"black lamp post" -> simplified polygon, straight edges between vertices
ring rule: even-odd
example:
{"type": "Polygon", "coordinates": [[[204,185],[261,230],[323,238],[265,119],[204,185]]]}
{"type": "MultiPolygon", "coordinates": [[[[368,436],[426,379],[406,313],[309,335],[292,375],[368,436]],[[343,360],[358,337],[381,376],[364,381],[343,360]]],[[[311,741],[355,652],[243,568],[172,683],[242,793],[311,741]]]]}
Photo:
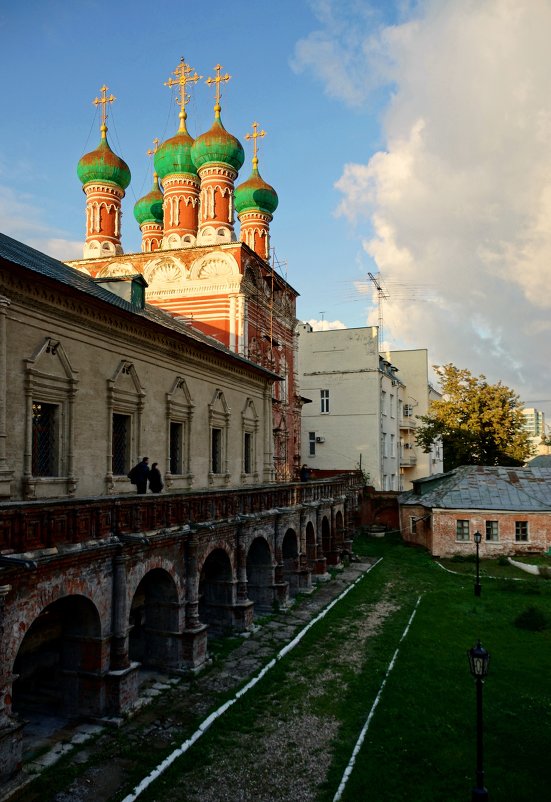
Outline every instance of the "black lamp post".
{"type": "Polygon", "coordinates": [[[474,541],[476,545],[476,580],[474,588],[474,596],[481,596],[481,590],[479,570],[479,548],[481,541],[482,537],[481,533],[478,531],[474,533],[474,541]]]}
{"type": "Polygon", "coordinates": [[[484,786],[483,751],[483,721],[482,688],[484,680],[488,673],[489,653],[481,645],[480,640],[478,640],[477,645],[467,651],[471,673],[476,682],[477,718],[477,755],[476,778],[476,785],[472,790],[471,802],[478,802],[489,799],[487,790],[484,786]]]}

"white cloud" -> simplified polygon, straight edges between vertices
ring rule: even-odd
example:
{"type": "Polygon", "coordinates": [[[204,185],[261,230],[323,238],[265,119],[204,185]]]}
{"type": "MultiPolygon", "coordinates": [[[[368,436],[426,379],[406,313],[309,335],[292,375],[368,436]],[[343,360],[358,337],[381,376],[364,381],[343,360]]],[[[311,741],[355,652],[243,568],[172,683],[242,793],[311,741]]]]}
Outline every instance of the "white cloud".
{"type": "Polygon", "coordinates": [[[332,321],[324,320],[318,320],[312,319],[307,321],[312,327],[314,331],[326,331],[340,329],[344,329],[348,327],[339,320],[332,321]]]}
{"type": "Polygon", "coordinates": [[[60,260],[68,260],[82,257],[83,243],[66,239],[61,236],[64,232],[47,225],[43,220],[43,214],[32,197],[27,194],[17,194],[9,188],[0,184],[0,231],[5,234],[49,255],[60,260]]]}
{"type": "MultiPolygon", "coordinates": [[[[551,303],[551,100],[548,86],[551,64],[548,32],[551,28],[551,1],[543,0],[425,0],[403,24],[375,30],[357,17],[354,33],[341,34],[333,24],[325,26],[325,37],[335,36],[334,51],[348,47],[345,69],[354,61],[351,77],[355,83],[358,72],[379,52],[384,76],[393,84],[384,119],[385,147],[363,164],[346,164],[337,186],[343,196],[338,211],[366,231],[364,246],[389,289],[390,299],[384,302],[385,339],[407,346],[428,347],[433,363],[453,362],[514,386],[525,400],[551,398],[547,373],[551,303]],[[349,45],[355,41],[364,42],[353,53],[349,45]]],[[[352,103],[348,92],[341,93],[344,103],[352,103]]]]}

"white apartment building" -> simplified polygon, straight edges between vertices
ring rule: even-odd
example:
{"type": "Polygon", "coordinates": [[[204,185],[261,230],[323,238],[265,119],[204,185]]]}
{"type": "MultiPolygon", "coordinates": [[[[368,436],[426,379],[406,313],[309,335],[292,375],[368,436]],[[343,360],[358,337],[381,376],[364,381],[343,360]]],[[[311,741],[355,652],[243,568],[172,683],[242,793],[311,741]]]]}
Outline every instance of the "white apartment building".
{"type": "Polygon", "coordinates": [[[425,453],[415,442],[415,433],[418,423],[418,417],[426,415],[433,400],[439,399],[442,395],[429,383],[429,366],[427,349],[411,349],[407,350],[393,350],[386,353],[387,358],[398,371],[398,375],[405,386],[405,394],[400,427],[401,453],[401,463],[404,489],[410,489],[414,480],[443,472],[443,454],[441,442],[435,443],[429,453],[425,453]]]}
{"type": "Polygon", "coordinates": [[[298,342],[298,364],[301,394],[312,402],[304,405],[302,411],[302,461],[314,469],[362,469],[369,477],[369,483],[379,490],[396,490],[409,489],[414,478],[442,471],[442,454],[426,455],[415,445],[415,416],[426,413],[433,391],[428,382],[428,358],[426,350],[390,352],[382,356],[378,349],[378,330],[376,326],[326,331],[314,331],[308,323],[301,323],[297,326],[298,342]]]}

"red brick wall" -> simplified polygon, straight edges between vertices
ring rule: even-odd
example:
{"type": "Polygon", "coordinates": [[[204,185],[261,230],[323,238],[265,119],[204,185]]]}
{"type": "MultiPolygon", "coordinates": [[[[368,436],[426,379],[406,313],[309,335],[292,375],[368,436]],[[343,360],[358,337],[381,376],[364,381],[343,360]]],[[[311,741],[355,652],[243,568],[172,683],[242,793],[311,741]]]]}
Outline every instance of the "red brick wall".
{"type": "Polygon", "coordinates": [[[543,553],[551,547],[551,513],[504,512],[496,511],[462,510],[449,511],[437,510],[430,511],[422,507],[407,506],[400,509],[403,540],[426,547],[434,556],[472,555],[475,551],[474,532],[480,531],[482,538],[479,549],[481,558],[490,558],[505,555],[543,553]],[[515,539],[515,521],[528,521],[528,542],[518,542],[515,539]],[[469,541],[460,541],[456,540],[457,520],[469,521],[469,541]],[[486,521],[498,521],[499,539],[495,541],[486,541],[486,521]],[[410,520],[412,517],[425,520],[417,520],[415,524],[416,531],[412,533],[410,520]]]}

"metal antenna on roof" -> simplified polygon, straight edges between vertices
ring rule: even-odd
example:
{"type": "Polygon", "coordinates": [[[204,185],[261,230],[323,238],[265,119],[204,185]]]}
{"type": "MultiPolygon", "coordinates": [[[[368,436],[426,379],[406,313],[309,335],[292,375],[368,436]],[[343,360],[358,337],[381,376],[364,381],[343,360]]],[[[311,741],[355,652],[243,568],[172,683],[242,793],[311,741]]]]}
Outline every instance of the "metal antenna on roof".
{"type": "Polygon", "coordinates": [[[373,276],[371,272],[368,272],[369,279],[372,282],[376,289],[378,300],[378,349],[381,350],[384,339],[383,334],[383,300],[388,300],[390,297],[380,280],[381,274],[377,273],[377,277],[373,276]]]}

